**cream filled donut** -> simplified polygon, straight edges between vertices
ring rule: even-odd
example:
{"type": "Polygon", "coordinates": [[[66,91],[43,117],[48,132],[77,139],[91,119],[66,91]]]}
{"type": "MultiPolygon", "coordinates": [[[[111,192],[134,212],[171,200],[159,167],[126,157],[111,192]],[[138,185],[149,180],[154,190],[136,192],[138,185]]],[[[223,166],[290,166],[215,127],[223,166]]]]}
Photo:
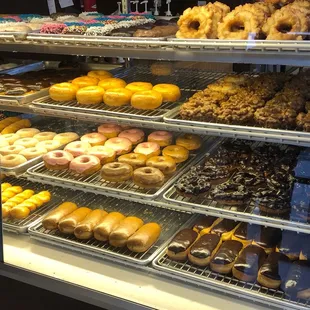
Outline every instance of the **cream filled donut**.
{"type": "Polygon", "coordinates": [[[148,137],[148,142],[154,142],[158,144],[162,147],[164,147],[172,144],[173,138],[173,134],[167,131],[153,131],[148,137]]]}
{"type": "Polygon", "coordinates": [[[61,145],[59,141],[53,140],[45,140],[47,141],[42,141],[37,144],[36,147],[41,148],[45,148],[48,152],[56,149],[60,147],[61,145]]]}
{"type": "Polygon", "coordinates": [[[28,160],[38,157],[48,152],[47,151],[45,148],[34,146],[36,147],[27,148],[21,151],[20,154],[21,155],[22,155],[28,160]]]}
{"type": "Polygon", "coordinates": [[[85,142],[89,143],[92,147],[95,146],[104,145],[107,139],[103,134],[97,133],[90,133],[83,135],[80,140],[83,142],[85,142]]]}
{"type": "Polygon", "coordinates": [[[20,136],[14,133],[10,134],[4,134],[0,136],[1,138],[1,140],[5,140],[7,142],[11,145],[15,143],[14,142],[18,140],[19,138],[20,140],[20,136]]]}
{"type": "Polygon", "coordinates": [[[56,135],[56,133],[54,132],[47,131],[45,132],[41,132],[33,136],[33,138],[37,139],[39,142],[49,140],[53,140],[53,139],[56,135]]]}
{"type": "Polygon", "coordinates": [[[15,167],[24,163],[27,162],[27,159],[23,156],[19,154],[9,154],[11,155],[6,155],[1,157],[1,166],[6,167],[15,167]]]}
{"type": "Polygon", "coordinates": [[[46,153],[48,154],[43,155],[43,160],[45,165],[47,169],[54,170],[60,170],[67,169],[69,166],[70,162],[74,159],[72,155],[68,152],[60,150],[55,150],[57,151],[53,151],[46,153]]]}
{"type": "Polygon", "coordinates": [[[85,175],[90,175],[100,170],[101,168],[100,161],[96,156],[90,155],[82,155],[77,157],[72,160],[69,166],[69,168],[72,172],[85,175]]]}
{"type": "Polygon", "coordinates": [[[92,147],[91,146],[89,143],[80,141],[76,141],[68,144],[64,149],[64,150],[69,152],[75,157],[87,154],[88,150],[92,147]]]}
{"type": "Polygon", "coordinates": [[[19,130],[15,133],[17,134],[22,138],[28,138],[35,137],[33,136],[37,134],[41,131],[35,128],[23,128],[19,130]]]}
{"type": "Polygon", "coordinates": [[[62,145],[69,143],[79,138],[78,134],[77,134],[74,132],[63,132],[65,133],[61,133],[54,136],[53,140],[59,141],[61,144],[62,145]]]}
{"type": "Polygon", "coordinates": [[[13,145],[21,145],[25,147],[26,148],[35,147],[38,142],[38,140],[34,138],[24,138],[20,139],[17,139],[19,140],[15,141],[13,145]]]}
{"type": "Polygon", "coordinates": [[[98,127],[98,132],[108,138],[112,138],[117,137],[120,132],[122,131],[122,127],[116,124],[108,123],[107,124],[103,124],[98,127]]]}
{"type": "Polygon", "coordinates": [[[6,155],[15,154],[19,154],[23,149],[24,151],[25,147],[20,145],[11,145],[7,146],[0,148],[0,154],[5,156],[6,155]]]}
{"type": "Polygon", "coordinates": [[[88,155],[92,155],[97,157],[100,161],[102,165],[106,164],[107,163],[115,161],[116,156],[116,152],[112,149],[105,146],[99,145],[100,146],[95,146],[90,148],[88,152],[88,155]]]}
{"type": "Polygon", "coordinates": [[[116,137],[117,138],[112,138],[106,141],[105,146],[112,149],[116,152],[116,155],[120,155],[128,153],[132,150],[132,143],[129,139],[116,137]]]}
{"type": "Polygon", "coordinates": [[[125,130],[119,133],[118,137],[122,138],[126,138],[128,139],[135,145],[139,143],[143,142],[145,134],[144,133],[142,130],[134,128],[126,130],[125,130]]]}
{"type": "Polygon", "coordinates": [[[134,153],[142,154],[146,155],[147,158],[160,155],[160,145],[154,142],[145,142],[143,143],[138,144],[134,150],[134,153]]]}

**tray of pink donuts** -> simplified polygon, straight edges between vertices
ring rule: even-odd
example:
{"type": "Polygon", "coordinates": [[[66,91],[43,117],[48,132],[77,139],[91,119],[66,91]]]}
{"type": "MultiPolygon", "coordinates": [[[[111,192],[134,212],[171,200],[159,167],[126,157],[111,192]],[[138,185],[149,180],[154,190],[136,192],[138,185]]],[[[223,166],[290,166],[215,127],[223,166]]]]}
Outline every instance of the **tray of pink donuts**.
{"type": "Polygon", "coordinates": [[[137,128],[125,128],[115,124],[103,124],[98,127],[97,132],[89,133],[82,136],[80,140],[67,144],[64,150],[52,151],[43,156],[44,164],[48,170],[66,170],[72,174],[88,176],[97,173],[103,184],[102,186],[108,185],[110,190],[113,183],[134,182],[130,184],[143,189],[159,188],[169,179],[188,161],[193,158],[197,151],[202,145],[204,141],[199,136],[190,134],[183,134],[177,137],[173,133],[166,131],[154,131],[144,130],[137,128]]]}

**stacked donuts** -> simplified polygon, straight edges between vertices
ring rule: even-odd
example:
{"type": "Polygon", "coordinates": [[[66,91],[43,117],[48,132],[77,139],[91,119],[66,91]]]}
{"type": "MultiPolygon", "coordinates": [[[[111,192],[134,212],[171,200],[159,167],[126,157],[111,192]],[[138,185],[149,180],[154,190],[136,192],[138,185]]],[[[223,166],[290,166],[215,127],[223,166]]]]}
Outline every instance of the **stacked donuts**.
{"type": "Polygon", "coordinates": [[[180,88],[172,84],[158,84],[154,86],[150,83],[146,82],[135,82],[127,84],[123,79],[113,77],[111,73],[107,71],[90,71],[87,76],[79,77],[73,80],[72,83],[62,83],[53,85],[49,91],[50,96],[53,100],[61,102],[66,101],[77,100],[80,105],[94,105],[102,103],[102,102],[109,106],[116,107],[132,104],[131,105],[134,109],[151,110],[160,107],[163,102],[173,102],[179,100],[181,96],[180,88]]]}
{"type": "Polygon", "coordinates": [[[98,132],[87,134],[81,137],[80,141],[70,143],[65,147],[64,151],[52,151],[43,156],[44,163],[47,169],[56,170],[68,169],[77,174],[90,175],[100,170],[102,179],[108,182],[123,182],[132,179],[137,186],[144,188],[155,188],[159,187],[164,183],[165,179],[175,172],[177,164],[181,163],[187,160],[189,156],[189,152],[199,149],[202,142],[200,137],[188,134],[178,137],[174,146],[172,133],[165,131],[155,131],[148,135],[146,143],[145,141],[145,133],[140,129],[135,128],[125,129],[116,124],[103,124],[98,127],[98,132]]]}

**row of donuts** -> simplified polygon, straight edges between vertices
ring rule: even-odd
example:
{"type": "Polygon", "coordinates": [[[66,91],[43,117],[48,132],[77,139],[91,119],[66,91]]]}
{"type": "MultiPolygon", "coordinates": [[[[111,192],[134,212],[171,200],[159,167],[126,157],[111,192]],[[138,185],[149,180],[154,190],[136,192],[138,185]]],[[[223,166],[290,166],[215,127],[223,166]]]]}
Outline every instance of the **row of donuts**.
{"type": "Polygon", "coordinates": [[[101,209],[97,209],[93,210],[87,207],[78,207],[74,202],[65,202],[46,215],[42,222],[43,227],[48,230],[54,230],[58,229],[62,234],[74,234],[77,239],[86,240],[93,238],[99,241],[106,242],[115,247],[123,247],[127,246],[130,251],[137,252],[145,252],[156,242],[160,235],[161,231],[160,225],[154,222],[145,224],[142,219],[134,216],[126,216],[119,212],[107,212],[101,209]]]}
{"type": "Polygon", "coordinates": [[[300,234],[290,231],[282,231],[278,229],[270,227],[265,227],[247,223],[239,223],[232,220],[217,218],[210,216],[201,216],[191,228],[187,228],[182,230],[177,233],[167,247],[167,254],[170,259],[177,261],[188,261],[195,265],[203,267],[209,266],[212,271],[222,274],[232,274],[236,278],[242,281],[251,282],[256,281],[267,288],[278,289],[279,287],[289,294],[296,293],[298,298],[309,298],[309,283],[307,284],[307,278],[310,274],[310,248],[307,242],[306,235],[300,234]],[[296,269],[305,273],[296,279],[296,269]]]}
{"type": "Polygon", "coordinates": [[[23,128],[27,128],[31,126],[31,122],[27,119],[23,119],[19,117],[9,117],[2,119],[0,122],[0,129],[1,135],[14,133],[23,128]]]}
{"type": "Polygon", "coordinates": [[[156,109],[164,102],[174,102],[180,99],[181,95],[181,92],[178,86],[171,84],[158,84],[154,86],[148,82],[134,82],[127,84],[125,80],[113,77],[113,75],[107,71],[101,70],[99,71],[90,71],[87,76],[78,77],[72,80],[71,83],[67,82],[56,84],[50,87],[49,94],[52,99],[59,102],[77,100],[79,104],[86,105],[93,105],[102,103],[102,102],[109,106],[121,106],[131,104],[131,106],[137,109],[148,110],[156,109]]]}

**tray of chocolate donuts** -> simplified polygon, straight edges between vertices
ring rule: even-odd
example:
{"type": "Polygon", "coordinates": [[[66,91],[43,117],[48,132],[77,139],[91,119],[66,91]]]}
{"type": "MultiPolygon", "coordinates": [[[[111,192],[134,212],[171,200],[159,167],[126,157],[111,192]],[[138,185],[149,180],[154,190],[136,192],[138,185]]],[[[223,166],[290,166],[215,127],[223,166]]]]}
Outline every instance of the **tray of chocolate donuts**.
{"type": "Polygon", "coordinates": [[[69,200],[60,204],[43,218],[41,222],[34,225],[29,229],[30,236],[44,242],[47,242],[57,246],[65,247],[69,249],[105,259],[117,260],[123,263],[132,263],[141,265],[145,265],[151,262],[167,244],[167,241],[194,216],[188,213],[165,209],[93,194],[89,193],[76,198],[72,192],[68,191],[66,197],[69,200]]]}
{"type": "Polygon", "coordinates": [[[244,298],[255,299],[285,309],[310,309],[308,304],[310,283],[309,277],[310,273],[309,246],[307,241],[308,235],[247,223],[242,223],[231,220],[202,215],[197,219],[193,219],[192,223],[186,228],[181,230],[169,241],[168,245],[153,262],[153,267],[172,277],[201,286],[216,288],[244,298]]]}

